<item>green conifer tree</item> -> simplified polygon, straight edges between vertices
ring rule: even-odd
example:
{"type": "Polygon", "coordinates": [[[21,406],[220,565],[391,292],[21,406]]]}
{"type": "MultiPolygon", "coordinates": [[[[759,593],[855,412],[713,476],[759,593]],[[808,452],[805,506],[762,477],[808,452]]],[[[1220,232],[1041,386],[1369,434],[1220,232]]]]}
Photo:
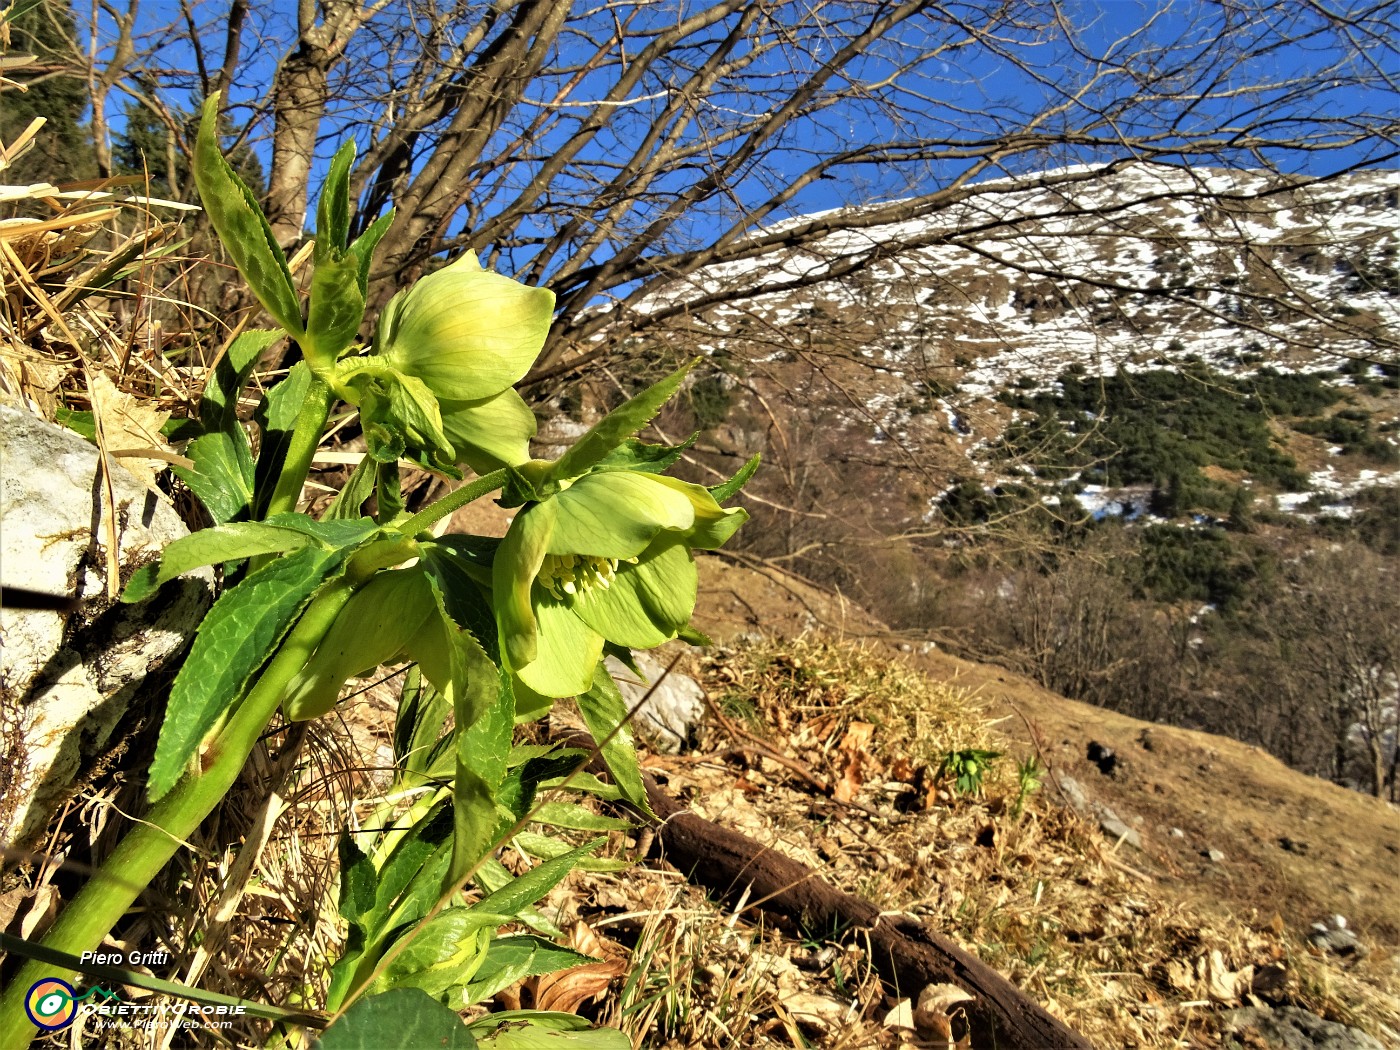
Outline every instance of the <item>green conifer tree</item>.
{"type": "Polygon", "coordinates": [[[12,163],[0,177],[5,184],[61,183],[95,177],[96,159],[83,118],[88,105],[87,88],[73,60],[77,26],[69,3],[55,0],[19,1],[0,14],[8,29],[9,45],[2,50],[9,55],[33,55],[35,62],[12,70],[8,77],[23,87],[0,87],[0,142],[12,144],[36,116],[47,121],[36,137],[33,148],[12,163]]]}

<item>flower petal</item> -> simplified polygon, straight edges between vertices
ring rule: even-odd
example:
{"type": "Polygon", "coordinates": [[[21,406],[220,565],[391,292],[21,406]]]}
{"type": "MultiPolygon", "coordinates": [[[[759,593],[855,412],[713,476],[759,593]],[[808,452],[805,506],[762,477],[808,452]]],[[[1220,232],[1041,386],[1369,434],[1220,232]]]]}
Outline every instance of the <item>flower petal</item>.
{"type": "Polygon", "coordinates": [[[376,338],[377,350],[404,372],[421,378],[438,397],[456,400],[478,400],[498,394],[523,378],[541,351],[553,317],[554,294],[546,289],[529,287],[503,275],[483,269],[472,252],[450,265],[418,281],[410,290],[395,297],[384,312],[376,338]]]}
{"type": "Polygon", "coordinates": [[[687,534],[687,545],[693,548],[714,549],[723,545],[748,518],[748,513],[742,508],[721,508],[707,488],[664,475],[654,475],[655,481],[685,496],[691,502],[695,516],[695,525],[687,534]]]}
{"type": "Polygon", "coordinates": [[[591,628],[609,640],[629,648],[649,649],[675,638],[676,632],[688,622],[693,612],[697,594],[697,574],[693,559],[679,538],[666,537],[659,540],[640,557],[637,564],[621,564],[608,589],[592,587],[572,599],[573,611],[591,628]]]}
{"type": "Polygon", "coordinates": [[[582,477],[548,502],[560,505],[559,522],[548,548],[551,554],[582,554],[605,558],[626,559],[642,554],[660,530],[689,530],[694,523],[694,511],[689,499],[659,482],[655,475],[626,472],[608,472],[582,477]]]}
{"type": "Polygon", "coordinates": [[[604,639],[576,616],[567,603],[555,599],[540,587],[536,587],[533,594],[534,614],[537,622],[536,655],[532,661],[514,669],[516,676],[531,690],[544,696],[559,697],[573,696],[586,691],[591,686],[597,666],[602,656],[604,639]]]}
{"type": "Polygon", "coordinates": [[[492,566],[492,592],[503,656],[513,670],[535,661],[537,654],[537,623],[531,600],[533,583],[543,563],[556,523],[558,508],[553,500],[530,507],[519,513],[495,553],[492,566]]]}
{"type": "Polygon", "coordinates": [[[300,721],[320,716],[333,707],[347,679],[371,672],[381,663],[395,660],[419,630],[432,607],[432,595],[424,572],[416,568],[379,572],[346,603],[306,666],[290,683],[282,707],[289,720],[300,721]]]}
{"type": "Polygon", "coordinates": [[[530,460],[529,441],[536,435],[537,425],[534,415],[519,394],[511,388],[492,397],[476,401],[441,400],[439,404],[443,430],[454,449],[456,462],[468,464],[479,476],[503,466],[517,466],[530,460]]]}

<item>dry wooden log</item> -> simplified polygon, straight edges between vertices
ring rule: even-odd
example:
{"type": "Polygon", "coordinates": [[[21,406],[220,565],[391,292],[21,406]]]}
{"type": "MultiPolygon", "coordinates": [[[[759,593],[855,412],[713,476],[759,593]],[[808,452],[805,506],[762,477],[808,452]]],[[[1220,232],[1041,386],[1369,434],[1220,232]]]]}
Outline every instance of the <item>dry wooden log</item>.
{"type": "MultiPolygon", "coordinates": [[[[892,994],[916,998],[928,984],[949,983],[966,990],[974,999],[961,1005],[969,1021],[973,1048],[983,1050],[1094,1050],[1091,1043],[1060,1021],[1004,977],[923,924],[903,915],[883,914],[868,901],[835,889],[807,866],[753,840],[688,812],[650,777],[644,777],[661,856],[695,883],[734,902],[743,897],[750,905],[812,931],[826,931],[846,939],[857,938],[869,945],[873,963],[892,994]]],[[[567,745],[592,750],[592,740],[574,735],[567,745]]]]}

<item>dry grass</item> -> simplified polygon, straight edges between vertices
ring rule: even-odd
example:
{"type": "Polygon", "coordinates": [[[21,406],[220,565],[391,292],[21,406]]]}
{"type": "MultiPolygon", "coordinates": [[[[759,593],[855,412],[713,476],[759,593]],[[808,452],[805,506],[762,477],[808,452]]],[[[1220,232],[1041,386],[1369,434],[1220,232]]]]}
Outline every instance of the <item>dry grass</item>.
{"type": "MultiPolygon", "coordinates": [[[[832,806],[790,769],[762,757],[665,760],[670,790],[691,799],[692,809],[814,866],[831,882],[886,909],[907,912],[961,942],[1102,1047],[1222,1046],[1225,1010],[1253,1001],[1289,1002],[1380,1035],[1400,1028],[1397,981],[1378,956],[1352,965],[1317,957],[1273,920],[1259,925],[1207,916],[1135,871],[1132,860],[1059,802],[1050,781],[1015,814],[1019,785],[1012,754],[995,763],[981,798],[959,794],[934,774],[946,750],[1001,748],[995,730],[966,691],[935,682],[874,650],[806,640],[752,643],[699,660],[697,671],[715,701],[731,714],[748,711],[747,733],[762,725],[772,743],[831,783],[860,779],[851,807],[832,806]],[[861,723],[875,726],[858,764],[839,744],[861,723]]],[[[706,1018],[727,1003],[742,1003],[743,1035],[694,1021],[677,1031],[657,1020],[637,1044],[708,1046],[796,1046],[782,1022],[784,994],[728,960],[734,937],[748,937],[755,952],[790,958],[808,950],[731,914],[673,906],[645,919],[636,951],[662,987],[688,989],[684,1016],[706,1018]],[[721,971],[713,983],[696,982],[695,973],[721,971]]],[[[881,1017],[890,1002],[833,990],[831,970],[800,971],[812,994],[848,1002],[858,1016],[881,1017]]],[[[809,1045],[859,1045],[807,1026],[809,1045]]],[[[700,750],[725,750],[728,743],[706,728],[700,750]]]]}

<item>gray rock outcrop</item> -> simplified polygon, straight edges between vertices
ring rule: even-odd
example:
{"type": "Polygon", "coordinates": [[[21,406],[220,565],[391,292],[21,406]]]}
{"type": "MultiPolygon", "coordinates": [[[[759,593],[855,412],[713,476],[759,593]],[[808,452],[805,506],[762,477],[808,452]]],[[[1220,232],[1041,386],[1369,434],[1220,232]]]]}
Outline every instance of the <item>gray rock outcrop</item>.
{"type": "MultiPolygon", "coordinates": [[[[118,743],[148,700],[145,686],[184,646],[213,596],[210,570],[175,581],[144,603],[122,606],[108,597],[106,504],[97,448],[78,435],[17,409],[0,404],[0,580],[6,593],[0,628],[0,844],[30,846],[76,782],[118,743]]],[[[173,508],[120,466],[111,468],[122,577],[188,531],[173,508]]]]}
{"type": "Polygon", "coordinates": [[[677,753],[684,747],[694,726],[700,721],[704,713],[703,688],[692,678],[674,670],[662,677],[667,664],[649,653],[638,653],[635,658],[637,666],[646,678],[644,682],[614,657],[609,657],[606,663],[630,709],[652,690],[637,714],[635,728],[639,736],[646,741],[659,753],[677,753]]]}
{"type": "Polygon", "coordinates": [[[1229,1015],[1228,1028],[1237,1034],[1251,1033],[1269,1046],[1289,1050],[1387,1050],[1375,1038],[1357,1029],[1323,1019],[1299,1007],[1285,1006],[1274,1009],[1251,1007],[1234,1010],[1229,1015]]]}

